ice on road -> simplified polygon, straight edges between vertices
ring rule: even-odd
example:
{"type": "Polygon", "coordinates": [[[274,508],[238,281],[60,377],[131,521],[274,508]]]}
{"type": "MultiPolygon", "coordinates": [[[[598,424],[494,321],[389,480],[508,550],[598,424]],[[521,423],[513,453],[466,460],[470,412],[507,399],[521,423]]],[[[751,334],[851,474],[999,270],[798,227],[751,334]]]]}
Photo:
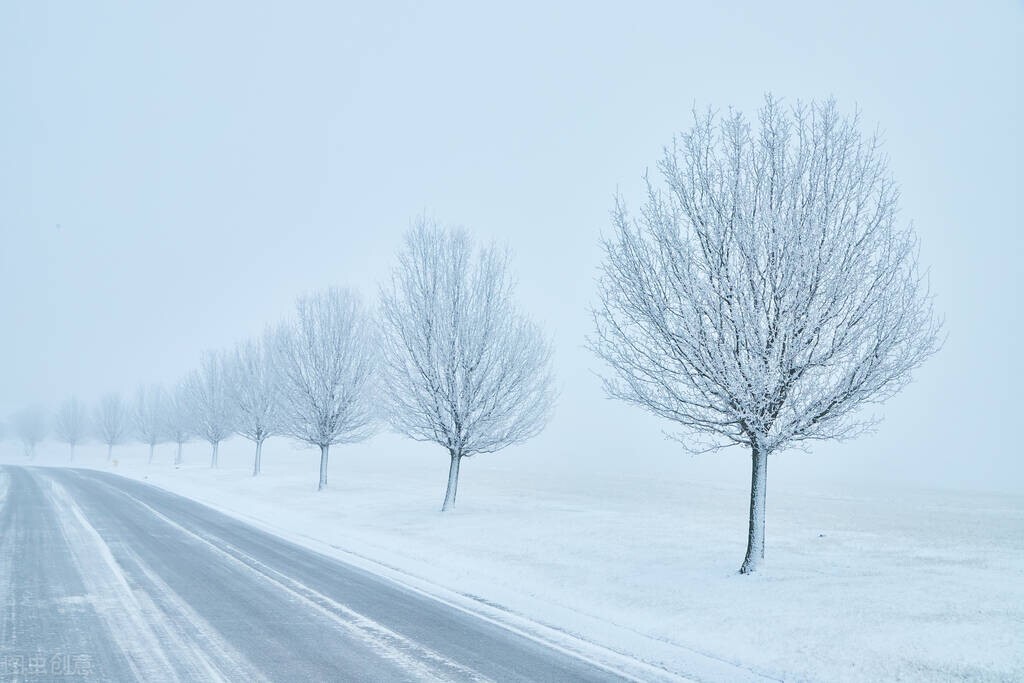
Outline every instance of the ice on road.
{"type": "Polygon", "coordinates": [[[32,675],[80,675],[91,680],[297,681],[302,680],[501,680],[621,680],[623,675],[437,602],[370,573],[300,547],[179,496],[124,478],[84,470],[6,467],[0,468],[0,641],[1,679],[30,680],[32,675]]]}

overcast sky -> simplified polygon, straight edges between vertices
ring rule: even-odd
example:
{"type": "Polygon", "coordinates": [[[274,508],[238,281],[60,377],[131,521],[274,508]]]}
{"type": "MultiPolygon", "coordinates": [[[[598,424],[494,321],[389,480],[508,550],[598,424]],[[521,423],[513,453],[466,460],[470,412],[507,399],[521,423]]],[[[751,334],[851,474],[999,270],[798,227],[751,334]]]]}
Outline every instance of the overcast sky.
{"type": "Polygon", "coordinates": [[[766,3],[504,3],[362,3],[145,3],[7,2],[0,6],[0,386],[0,418],[33,402],[51,406],[73,393],[89,401],[108,391],[131,392],[139,382],[173,382],[195,365],[202,350],[226,346],[287,315],[297,294],[332,285],[353,285],[372,298],[412,217],[425,211],[440,220],[507,243],[513,252],[522,306],[553,332],[561,398],[549,430],[528,446],[498,457],[543,458],[570,466],[671,468],[683,477],[726,471],[747,478],[747,456],[738,450],[693,458],[660,434],[668,425],[601,396],[595,359],[584,349],[602,234],[616,190],[636,206],[642,177],[674,134],[688,127],[692,106],[754,110],[767,90],[788,101],[836,96],[843,108],[861,107],[865,126],[883,130],[893,172],[902,187],[902,218],[914,223],[949,337],[944,349],[919,372],[915,383],[881,410],[886,419],[875,436],[775,458],[784,478],[1020,491],[1024,488],[1021,295],[1022,249],[1022,2],[966,2],[766,3]]]}

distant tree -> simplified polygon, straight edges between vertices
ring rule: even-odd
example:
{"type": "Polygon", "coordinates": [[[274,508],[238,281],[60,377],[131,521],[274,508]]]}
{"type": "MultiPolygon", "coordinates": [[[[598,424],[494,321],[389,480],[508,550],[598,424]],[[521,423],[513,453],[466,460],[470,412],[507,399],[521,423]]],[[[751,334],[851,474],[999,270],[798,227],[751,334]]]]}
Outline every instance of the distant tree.
{"type": "Polygon", "coordinates": [[[174,462],[175,467],[181,465],[183,445],[194,437],[195,418],[192,413],[189,393],[187,384],[183,382],[178,385],[168,399],[165,406],[164,421],[164,429],[169,440],[177,445],[174,462]]]}
{"type": "Polygon", "coordinates": [[[270,436],[280,433],[280,383],[273,352],[273,337],[269,334],[263,338],[239,344],[227,360],[228,386],[231,399],[237,416],[236,429],[238,434],[256,443],[252,476],[260,475],[263,442],[270,436]]]}
{"type": "Polygon", "coordinates": [[[195,434],[211,444],[211,468],[218,467],[219,443],[235,432],[237,417],[229,391],[229,383],[224,360],[221,354],[209,352],[204,355],[200,368],[190,374],[185,383],[185,395],[195,434]]]}
{"type": "Polygon", "coordinates": [[[128,436],[130,424],[128,408],[118,394],[108,394],[102,398],[95,411],[94,420],[94,426],[97,438],[107,446],[107,462],[111,460],[113,447],[123,443],[128,436]]]}
{"type": "Polygon", "coordinates": [[[851,438],[876,424],[857,410],[883,401],[908,384],[912,371],[937,350],[939,327],[918,261],[913,230],[897,225],[898,191],[876,137],[862,138],[857,117],[842,117],[834,102],[802,104],[788,112],[769,96],[760,112],[757,131],[740,113],[696,115],[694,126],[666,150],[659,166],[664,188],[648,180],[647,200],[636,220],[619,200],[613,213],[615,233],[606,243],[593,349],[612,369],[604,384],[609,394],[673,421],[689,433],[710,438],[698,448],[747,447],[751,452],[752,478],[747,552],[740,573],[755,573],[763,559],[766,473],[769,454],[814,440],[851,438]]]}
{"type": "Polygon", "coordinates": [[[348,290],[331,289],[298,299],[296,321],[281,327],[274,339],[274,361],[280,373],[281,425],[283,434],[321,448],[319,491],[326,487],[329,449],[331,445],[357,442],[366,439],[373,433],[375,425],[373,386],[373,374],[376,368],[375,340],[371,322],[357,296],[348,290]]]}
{"type": "Polygon", "coordinates": [[[63,402],[55,414],[53,423],[54,429],[54,435],[58,441],[69,445],[69,461],[73,461],[76,445],[85,440],[89,433],[90,427],[87,406],[76,397],[71,397],[63,402]]]}
{"type": "Polygon", "coordinates": [[[32,407],[23,410],[12,417],[11,424],[13,431],[24,446],[25,455],[30,458],[35,458],[35,447],[45,439],[48,433],[48,426],[45,412],[40,407],[32,407]]]}
{"type": "Polygon", "coordinates": [[[148,463],[152,462],[156,445],[166,441],[164,416],[165,410],[166,395],[163,389],[158,385],[140,386],[136,393],[135,399],[131,415],[131,419],[136,439],[149,446],[148,463]]]}
{"type": "Polygon", "coordinates": [[[389,422],[396,431],[416,440],[434,442],[447,449],[451,460],[443,512],[454,508],[461,459],[476,454],[494,452],[533,437],[544,428],[553,408],[551,349],[538,328],[515,308],[507,255],[492,246],[476,251],[465,231],[442,229],[422,219],[408,234],[390,285],[381,291],[383,369],[387,387],[384,401],[389,422]]]}

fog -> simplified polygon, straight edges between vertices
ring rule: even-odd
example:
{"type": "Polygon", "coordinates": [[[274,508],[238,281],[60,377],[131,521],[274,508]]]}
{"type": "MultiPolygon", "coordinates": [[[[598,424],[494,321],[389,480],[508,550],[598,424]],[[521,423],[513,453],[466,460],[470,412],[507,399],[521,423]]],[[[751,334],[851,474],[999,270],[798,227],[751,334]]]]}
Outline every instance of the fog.
{"type": "MultiPolygon", "coordinates": [[[[355,9],[338,3],[253,9],[248,3],[86,4],[32,2],[0,7],[0,311],[5,333],[0,340],[0,420],[27,404],[54,405],[73,393],[90,402],[109,390],[130,394],[140,382],[172,383],[197,365],[203,350],[227,347],[290,314],[296,296],[331,285],[356,286],[371,303],[411,220],[423,213],[511,248],[521,305],[552,333],[560,394],[554,418],[544,433],[526,445],[487,457],[546,461],[572,468],[662,468],[672,477],[745,483],[750,473],[745,450],[692,457],[662,434],[673,427],[602,395],[598,360],[585,348],[603,235],[616,191],[637,206],[643,177],[675,134],[689,126],[693,106],[754,112],[767,90],[788,102],[834,95],[844,109],[861,108],[865,130],[879,126],[902,194],[902,217],[914,224],[948,339],[907,389],[876,411],[886,418],[873,436],[778,455],[772,464],[779,483],[1020,490],[1024,464],[1019,455],[1021,356],[1021,97],[1024,8],[1020,3],[857,3],[841,9],[807,3],[572,5],[524,4],[509,6],[391,4],[355,9]]],[[[364,448],[379,458],[409,442],[383,436],[364,448]]]]}

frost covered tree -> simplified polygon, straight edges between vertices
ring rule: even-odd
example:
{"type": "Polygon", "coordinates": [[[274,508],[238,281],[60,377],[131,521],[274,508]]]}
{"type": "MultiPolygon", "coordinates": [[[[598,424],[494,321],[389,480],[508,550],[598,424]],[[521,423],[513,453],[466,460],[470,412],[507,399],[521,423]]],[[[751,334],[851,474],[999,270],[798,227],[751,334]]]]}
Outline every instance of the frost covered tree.
{"type": "Polygon", "coordinates": [[[248,341],[239,345],[227,359],[228,388],[237,416],[235,432],[255,443],[255,451],[252,474],[257,477],[260,473],[263,442],[280,431],[280,404],[278,375],[273,354],[273,338],[268,334],[261,339],[248,341]]]}
{"type": "Polygon", "coordinates": [[[220,442],[229,437],[235,430],[237,416],[229,391],[228,377],[223,356],[217,353],[210,352],[205,354],[199,369],[191,373],[185,383],[185,392],[195,434],[211,444],[211,468],[218,468],[218,455],[220,442]]]}
{"type": "Polygon", "coordinates": [[[183,445],[193,438],[194,419],[191,410],[188,388],[185,383],[180,383],[166,401],[164,416],[164,428],[167,438],[176,445],[174,462],[175,467],[181,465],[183,445]]]}
{"type": "Polygon", "coordinates": [[[107,446],[107,462],[111,460],[113,447],[124,442],[128,435],[129,429],[129,416],[127,407],[118,394],[108,394],[102,398],[96,408],[93,420],[96,436],[101,442],[107,446]]]}
{"type": "Polygon", "coordinates": [[[296,320],[279,328],[274,341],[274,361],[279,373],[281,404],[281,434],[321,448],[319,490],[326,488],[328,458],[330,445],[359,442],[372,435],[375,425],[374,373],[376,369],[376,341],[372,324],[357,295],[347,290],[329,289],[298,299],[296,320]]]}
{"type": "Polygon", "coordinates": [[[857,116],[843,116],[833,101],[785,108],[768,96],[754,126],[741,114],[695,114],[693,127],[666,149],[658,167],[664,184],[647,179],[647,198],[637,218],[631,217],[620,199],[613,210],[614,235],[604,242],[605,255],[591,348],[611,367],[604,386],[609,394],[679,424],[685,434],[705,436],[693,451],[739,445],[751,451],[752,479],[747,549],[740,573],[754,573],[763,559],[767,463],[772,453],[816,440],[851,438],[874,426],[876,418],[859,413],[863,407],[883,402],[910,382],[912,371],[937,350],[939,329],[926,283],[917,263],[917,241],[911,229],[897,222],[898,191],[876,137],[862,137],[857,116]]]}
{"type": "Polygon", "coordinates": [[[76,444],[77,445],[86,439],[90,429],[88,411],[84,403],[76,397],[71,397],[62,403],[54,416],[53,425],[53,432],[56,439],[61,442],[69,445],[69,461],[73,461],[76,444]]]}
{"type": "Polygon", "coordinates": [[[48,427],[46,415],[42,409],[37,407],[33,407],[22,410],[11,418],[11,425],[13,432],[22,444],[27,457],[34,458],[36,446],[45,439],[48,433],[48,427]]]}
{"type": "Polygon", "coordinates": [[[390,284],[381,291],[382,356],[387,388],[383,402],[391,428],[413,439],[439,444],[451,455],[448,482],[442,511],[451,510],[455,505],[461,459],[477,454],[493,452],[531,438],[542,430],[553,407],[551,348],[536,325],[519,313],[513,302],[513,284],[506,254],[492,246],[477,250],[464,230],[445,230],[422,219],[408,233],[390,284]]]}
{"type": "Polygon", "coordinates": [[[156,445],[165,441],[164,416],[166,397],[164,390],[158,385],[143,386],[138,387],[131,411],[131,420],[135,438],[149,447],[148,463],[152,462],[156,445]]]}

